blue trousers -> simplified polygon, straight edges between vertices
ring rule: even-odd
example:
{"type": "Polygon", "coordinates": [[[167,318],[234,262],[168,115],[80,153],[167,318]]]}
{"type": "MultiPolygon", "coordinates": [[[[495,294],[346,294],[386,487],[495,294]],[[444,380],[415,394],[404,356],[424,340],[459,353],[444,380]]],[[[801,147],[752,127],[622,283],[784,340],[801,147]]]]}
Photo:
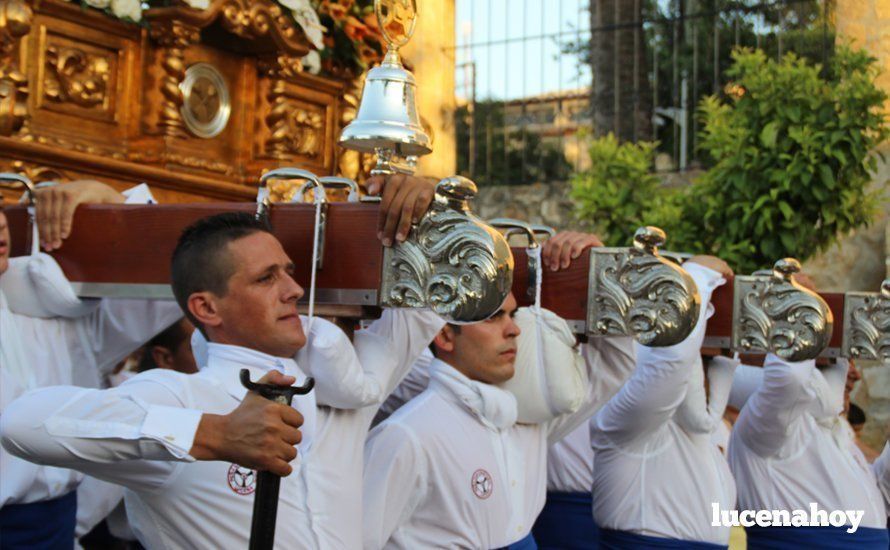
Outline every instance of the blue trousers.
{"type": "Polygon", "coordinates": [[[542,550],[575,550],[597,548],[599,543],[599,537],[598,528],[592,517],[592,501],[590,493],[576,493],[548,492],[546,503],[532,530],[536,541],[542,550]]]}
{"type": "Polygon", "coordinates": [[[77,503],[76,490],[53,500],[24,504],[12,504],[0,508],[0,546],[5,550],[72,550],[74,543],[77,503]]]}
{"type": "Polygon", "coordinates": [[[511,544],[508,546],[496,550],[537,550],[538,548],[534,536],[530,533],[529,535],[517,542],[511,544]]]}
{"type": "Polygon", "coordinates": [[[636,534],[624,531],[600,529],[600,549],[611,550],[664,549],[711,550],[727,550],[727,546],[704,542],[662,538],[636,534]]]}
{"type": "Polygon", "coordinates": [[[847,527],[762,527],[757,526],[746,528],[748,550],[783,550],[791,547],[812,550],[844,550],[848,549],[865,550],[887,550],[890,546],[890,540],[887,529],[867,528],[859,527],[855,533],[846,533],[847,527]]]}

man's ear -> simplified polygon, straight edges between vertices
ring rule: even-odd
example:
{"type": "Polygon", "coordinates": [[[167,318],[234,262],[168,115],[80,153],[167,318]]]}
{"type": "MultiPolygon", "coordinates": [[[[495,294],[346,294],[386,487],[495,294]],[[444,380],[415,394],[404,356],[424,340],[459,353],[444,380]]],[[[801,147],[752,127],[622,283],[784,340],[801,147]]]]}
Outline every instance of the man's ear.
{"type": "Polygon", "coordinates": [[[159,368],[164,369],[173,369],[173,355],[167,347],[159,346],[154,346],[147,352],[151,353],[154,364],[159,368]]]}
{"type": "Polygon", "coordinates": [[[454,342],[456,334],[450,326],[446,325],[442,329],[436,336],[433,342],[438,349],[447,353],[453,352],[454,348],[454,342]]]}
{"type": "Polygon", "coordinates": [[[187,300],[188,309],[191,314],[199,323],[205,327],[217,327],[222,324],[217,297],[212,293],[207,291],[192,293],[187,300]]]}

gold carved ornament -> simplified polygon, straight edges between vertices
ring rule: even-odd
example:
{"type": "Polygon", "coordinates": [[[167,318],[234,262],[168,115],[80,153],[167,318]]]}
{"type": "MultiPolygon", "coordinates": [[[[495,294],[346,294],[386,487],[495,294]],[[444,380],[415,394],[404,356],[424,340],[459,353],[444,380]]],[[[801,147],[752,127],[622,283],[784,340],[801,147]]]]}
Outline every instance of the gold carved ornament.
{"type": "Polygon", "coordinates": [[[30,31],[33,13],[30,7],[23,0],[4,0],[0,5],[0,135],[10,135],[21,129],[28,116],[27,104],[28,92],[27,79],[19,70],[15,57],[17,46],[23,36],[27,35],[30,31]]]}
{"type": "Polygon", "coordinates": [[[82,107],[89,108],[105,103],[108,83],[110,75],[110,65],[105,57],[90,55],[79,49],[52,45],[47,48],[46,57],[47,72],[45,82],[45,96],[54,102],[70,102],[82,107]]]}
{"type": "Polygon", "coordinates": [[[160,52],[162,63],[163,75],[161,79],[161,91],[163,98],[158,124],[163,134],[172,137],[187,137],[181,110],[184,103],[184,96],[180,86],[186,74],[184,55],[184,49],[190,45],[198,42],[200,38],[199,29],[176,20],[168,20],[151,25],[151,35],[163,47],[160,52]]]}

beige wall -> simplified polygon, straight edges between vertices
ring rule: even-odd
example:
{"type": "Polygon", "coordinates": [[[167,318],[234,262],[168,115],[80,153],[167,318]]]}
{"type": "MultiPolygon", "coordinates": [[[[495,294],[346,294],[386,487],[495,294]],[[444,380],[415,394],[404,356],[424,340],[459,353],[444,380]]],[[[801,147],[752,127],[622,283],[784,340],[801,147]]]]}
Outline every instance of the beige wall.
{"type": "Polygon", "coordinates": [[[419,0],[418,5],[419,16],[413,39],[401,51],[408,64],[412,66],[418,84],[417,101],[418,111],[426,127],[432,130],[433,144],[433,153],[420,160],[418,174],[439,177],[451,176],[456,172],[456,152],[453,119],[454,108],[455,72],[455,21],[454,0],[419,0]]]}
{"type": "MultiPolygon", "coordinates": [[[[883,192],[882,211],[870,227],[859,229],[806,266],[819,276],[818,282],[824,286],[839,290],[860,290],[877,291],[882,279],[890,275],[888,260],[890,256],[890,204],[887,197],[888,182],[890,178],[890,165],[882,162],[873,179],[874,188],[883,192]]],[[[835,22],[839,41],[852,41],[854,46],[865,48],[878,59],[881,70],[877,83],[890,95],[890,0],[837,0],[835,22]]],[[[860,362],[863,379],[855,389],[851,400],[864,409],[868,419],[864,430],[863,439],[878,450],[890,436],[890,367],[868,362],[860,362]]],[[[890,142],[879,147],[885,154],[890,153],[890,142]]],[[[885,105],[885,111],[890,113],[890,100],[885,105]]]]}

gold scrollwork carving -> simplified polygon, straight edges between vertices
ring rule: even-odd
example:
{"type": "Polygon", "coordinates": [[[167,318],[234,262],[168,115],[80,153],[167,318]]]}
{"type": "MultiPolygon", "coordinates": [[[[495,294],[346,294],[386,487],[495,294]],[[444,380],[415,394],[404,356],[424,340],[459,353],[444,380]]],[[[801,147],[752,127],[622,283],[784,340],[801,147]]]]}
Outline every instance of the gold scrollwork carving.
{"type": "Polygon", "coordinates": [[[231,32],[244,38],[253,39],[267,35],[271,32],[277,33],[282,39],[293,40],[297,33],[297,29],[292,18],[289,14],[285,14],[279,5],[273,2],[255,2],[251,0],[225,0],[221,6],[222,22],[224,27],[231,32]]]}
{"type": "Polygon", "coordinates": [[[176,20],[168,20],[152,24],[151,35],[162,46],[161,57],[161,66],[164,72],[161,82],[161,92],[163,96],[159,117],[158,126],[164,134],[170,137],[189,137],[180,110],[183,104],[184,99],[180,84],[185,76],[184,49],[190,45],[198,42],[200,38],[200,33],[198,28],[176,20]]]}
{"type": "Polygon", "coordinates": [[[52,45],[47,48],[46,55],[47,72],[45,82],[45,96],[56,102],[70,102],[82,107],[89,108],[104,104],[107,96],[107,88],[110,75],[110,63],[105,57],[89,54],[79,49],[52,45]]]}
{"type": "Polygon", "coordinates": [[[15,58],[16,48],[21,38],[30,32],[33,13],[30,7],[22,0],[7,0],[0,3],[0,135],[10,135],[21,129],[28,117],[27,103],[28,93],[27,79],[20,71],[15,58]]]}
{"type": "Polygon", "coordinates": [[[294,155],[311,158],[318,158],[322,153],[324,141],[324,125],[325,115],[324,111],[305,107],[288,99],[285,92],[286,82],[279,80],[273,83],[269,96],[271,107],[264,120],[271,134],[265,144],[265,150],[267,154],[275,158],[288,158],[294,155]]]}

